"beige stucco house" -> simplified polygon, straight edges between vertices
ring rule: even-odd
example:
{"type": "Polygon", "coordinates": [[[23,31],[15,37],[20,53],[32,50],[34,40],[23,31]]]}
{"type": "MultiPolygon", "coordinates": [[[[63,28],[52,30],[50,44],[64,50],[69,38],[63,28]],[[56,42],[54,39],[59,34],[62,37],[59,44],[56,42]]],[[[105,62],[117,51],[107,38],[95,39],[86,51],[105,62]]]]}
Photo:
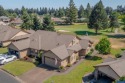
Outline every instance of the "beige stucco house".
{"type": "Polygon", "coordinates": [[[17,26],[21,26],[23,22],[21,19],[22,18],[15,18],[14,20],[10,22],[12,25],[17,26]]]}
{"type": "Polygon", "coordinates": [[[4,47],[8,46],[11,42],[20,40],[25,39],[30,37],[30,35],[34,32],[29,32],[33,30],[26,31],[19,29],[13,28],[9,26],[5,25],[0,25],[0,46],[4,47]]]}
{"type": "Polygon", "coordinates": [[[0,46],[5,47],[9,45],[15,37],[22,36],[30,33],[28,33],[28,32],[20,30],[20,29],[13,28],[9,26],[4,25],[0,25],[0,46]]]}
{"type": "Polygon", "coordinates": [[[62,34],[55,32],[45,31],[39,30],[37,31],[31,35],[30,36],[29,38],[18,41],[12,42],[8,47],[9,52],[18,55],[19,58],[22,58],[28,55],[37,57],[40,52],[42,52],[42,63],[53,67],[58,68],[59,66],[63,66],[65,67],[69,64],[74,64],[76,62],[77,58],[79,55],[84,56],[89,51],[90,47],[90,42],[88,40],[79,38],[79,37],[71,35],[63,34],[62,34]],[[83,51],[84,49],[84,53],[83,51]]]}

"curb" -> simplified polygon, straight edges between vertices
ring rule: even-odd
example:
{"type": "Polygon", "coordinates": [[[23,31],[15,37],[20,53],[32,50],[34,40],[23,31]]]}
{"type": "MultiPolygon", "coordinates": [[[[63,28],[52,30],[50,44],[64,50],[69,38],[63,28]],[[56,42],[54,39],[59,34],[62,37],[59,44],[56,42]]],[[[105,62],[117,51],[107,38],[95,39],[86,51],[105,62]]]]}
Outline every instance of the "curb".
{"type": "Polygon", "coordinates": [[[22,83],[27,83],[25,82],[19,78],[17,77],[19,76],[16,76],[13,74],[2,68],[1,69],[1,70],[12,76],[17,80],[22,83]]]}
{"type": "Polygon", "coordinates": [[[2,68],[0,69],[4,71],[7,73],[8,73],[13,76],[16,77],[15,75],[2,68]]]}

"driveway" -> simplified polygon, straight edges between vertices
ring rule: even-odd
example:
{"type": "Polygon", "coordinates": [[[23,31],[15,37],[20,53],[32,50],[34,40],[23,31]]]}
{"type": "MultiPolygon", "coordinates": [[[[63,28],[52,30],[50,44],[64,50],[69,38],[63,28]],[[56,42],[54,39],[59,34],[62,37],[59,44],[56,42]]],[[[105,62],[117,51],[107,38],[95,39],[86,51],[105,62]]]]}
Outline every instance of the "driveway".
{"type": "Polygon", "coordinates": [[[22,83],[20,82],[12,76],[5,72],[1,70],[0,71],[0,83],[22,83]]]}
{"type": "Polygon", "coordinates": [[[50,68],[46,66],[41,65],[43,66],[37,67],[35,68],[20,76],[19,77],[20,79],[27,83],[43,83],[43,81],[49,78],[57,73],[53,68],[50,68]]]}

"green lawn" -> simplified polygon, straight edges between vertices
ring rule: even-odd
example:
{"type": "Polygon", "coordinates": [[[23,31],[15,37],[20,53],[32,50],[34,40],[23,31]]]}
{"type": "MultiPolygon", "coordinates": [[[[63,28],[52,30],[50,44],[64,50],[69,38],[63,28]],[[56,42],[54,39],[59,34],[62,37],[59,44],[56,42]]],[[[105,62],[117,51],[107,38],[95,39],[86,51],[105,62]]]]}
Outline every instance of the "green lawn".
{"type": "Polygon", "coordinates": [[[125,50],[124,48],[122,49],[116,49],[112,48],[111,50],[111,54],[115,56],[116,54],[120,54],[121,52],[125,50]]]}
{"type": "Polygon", "coordinates": [[[14,75],[18,76],[23,74],[24,73],[30,70],[36,66],[32,63],[23,61],[15,61],[10,63],[9,63],[3,66],[2,68],[11,73],[14,75]]]}
{"type": "MultiPolygon", "coordinates": [[[[81,35],[85,35],[87,31],[88,35],[93,36],[97,35],[95,34],[95,30],[91,29],[88,29],[87,24],[75,24],[73,25],[61,25],[55,26],[55,28],[58,32],[58,30],[62,30],[71,31],[69,32],[65,32],[67,33],[81,35]]],[[[105,29],[107,30],[101,30],[99,31],[99,35],[104,35],[108,33],[110,33],[110,29],[105,29]]]]}
{"type": "Polygon", "coordinates": [[[63,75],[59,75],[51,77],[51,78],[44,82],[45,83],[52,83],[50,82],[54,81],[54,83],[82,83],[82,77],[86,74],[90,72],[94,71],[94,67],[93,66],[97,64],[101,63],[101,60],[86,60],[84,61],[80,64],[74,69],[72,71],[67,74],[63,75]]]}
{"type": "Polygon", "coordinates": [[[2,54],[8,52],[7,48],[0,48],[0,54],[2,54]]]}

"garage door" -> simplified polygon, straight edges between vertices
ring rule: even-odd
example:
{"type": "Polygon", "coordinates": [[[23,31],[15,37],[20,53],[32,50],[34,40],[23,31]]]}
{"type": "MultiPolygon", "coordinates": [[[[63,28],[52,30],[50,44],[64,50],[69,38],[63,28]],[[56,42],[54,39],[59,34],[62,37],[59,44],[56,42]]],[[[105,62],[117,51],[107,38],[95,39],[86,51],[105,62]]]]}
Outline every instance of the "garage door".
{"type": "Polygon", "coordinates": [[[46,57],[45,58],[45,64],[52,67],[58,68],[58,65],[55,65],[55,59],[50,58],[46,57]]]}

